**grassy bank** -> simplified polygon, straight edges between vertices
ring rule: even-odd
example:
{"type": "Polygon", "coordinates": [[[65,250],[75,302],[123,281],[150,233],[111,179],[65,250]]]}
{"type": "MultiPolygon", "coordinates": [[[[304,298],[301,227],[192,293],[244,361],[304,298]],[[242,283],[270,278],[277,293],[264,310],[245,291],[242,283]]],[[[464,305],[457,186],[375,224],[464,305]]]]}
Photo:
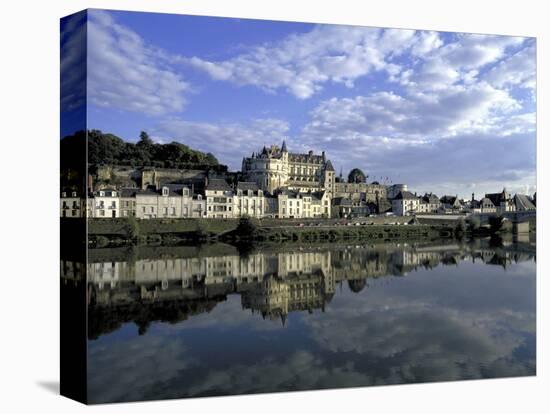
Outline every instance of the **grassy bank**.
{"type": "Polygon", "coordinates": [[[119,218],[113,219],[88,219],[88,237],[92,246],[101,247],[109,244],[116,245],[130,245],[135,244],[139,245],[154,244],[173,244],[185,241],[207,240],[212,239],[225,232],[233,230],[237,227],[238,221],[234,219],[158,219],[142,220],[119,218]]]}
{"type": "MultiPolygon", "coordinates": [[[[160,219],[138,220],[134,218],[88,219],[88,235],[90,247],[96,247],[138,245],[173,245],[183,243],[221,241],[231,243],[265,242],[270,243],[294,242],[303,243],[320,243],[355,240],[366,241],[422,240],[438,238],[450,238],[468,236],[485,236],[505,230],[501,226],[481,227],[468,224],[456,220],[453,226],[448,223],[424,224],[408,218],[393,218],[384,218],[385,222],[364,222],[353,223],[340,220],[326,220],[220,219],[160,219]]],[[[62,226],[74,226],[77,219],[62,219],[62,226]]]]}

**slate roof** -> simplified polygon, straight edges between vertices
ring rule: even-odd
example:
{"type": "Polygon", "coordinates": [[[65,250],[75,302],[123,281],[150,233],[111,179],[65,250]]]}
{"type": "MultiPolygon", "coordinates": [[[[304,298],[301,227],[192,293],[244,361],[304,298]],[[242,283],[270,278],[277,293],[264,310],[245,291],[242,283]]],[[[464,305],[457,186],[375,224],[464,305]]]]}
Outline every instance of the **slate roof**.
{"type": "Polygon", "coordinates": [[[434,204],[439,204],[440,202],[439,198],[434,194],[432,193],[428,194],[425,194],[422,198],[423,201],[427,203],[434,204]]]}
{"type": "Polygon", "coordinates": [[[329,159],[326,163],[326,168],[325,166],[326,171],[333,171],[333,172],[335,171],[333,166],[330,160],[329,159]]]}
{"type": "Polygon", "coordinates": [[[257,183],[253,182],[238,182],[237,185],[237,190],[242,190],[243,192],[246,191],[251,190],[255,192],[257,192],[259,189],[257,183]]]}
{"type": "Polygon", "coordinates": [[[499,206],[502,202],[509,200],[509,196],[507,192],[504,190],[502,192],[498,193],[490,193],[485,195],[485,197],[490,199],[493,203],[495,206],[499,206]]]}
{"type": "Polygon", "coordinates": [[[324,195],[325,195],[325,191],[315,191],[317,192],[312,192],[311,195],[313,200],[321,201],[324,195]]]}
{"type": "Polygon", "coordinates": [[[481,201],[479,201],[474,199],[470,201],[470,207],[473,208],[479,208],[481,205],[481,201]]]}
{"type": "Polygon", "coordinates": [[[516,210],[520,211],[531,210],[535,210],[536,208],[535,206],[527,196],[522,194],[516,194],[513,199],[513,201],[516,207],[516,210]]]}
{"type": "Polygon", "coordinates": [[[457,197],[455,196],[451,196],[445,195],[440,198],[440,202],[444,204],[447,204],[452,205],[456,203],[457,197]]]}
{"type": "Polygon", "coordinates": [[[311,162],[320,164],[323,160],[323,156],[321,155],[307,154],[289,153],[288,157],[289,161],[298,162],[311,162]]]}
{"type": "Polygon", "coordinates": [[[332,200],[334,206],[351,206],[352,204],[350,199],[343,197],[336,197],[338,198],[334,198],[333,201],[332,200]]]}
{"type": "Polygon", "coordinates": [[[413,199],[417,199],[419,197],[417,197],[412,193],[408,191],[400,191],[398,195],[394,198],[397,200],[413,199]]]}
{"type": "Polygon", "coordinates": [[[488,203],[489,201],[493,206],[493,207],[495,206],[491,199],[487,197],[484,197],[484,198],[480,200],[480,205],[483,205],[488,203]]]}
{"type": "Polygon", "coordinates": [[[120,196],[124,198],[126,198],[135,197],[137,193],[141,191],[140,189],[136,188],[121,188],[120,191],[120,196]]]}
{"type": "Polygon", "coordinates": [[[216,191],[232,191],[232,190],[228,183],[223,179],[218,179],[212,178],[214,179],[210,179],[206,187],[207,190],[216,191]]]}

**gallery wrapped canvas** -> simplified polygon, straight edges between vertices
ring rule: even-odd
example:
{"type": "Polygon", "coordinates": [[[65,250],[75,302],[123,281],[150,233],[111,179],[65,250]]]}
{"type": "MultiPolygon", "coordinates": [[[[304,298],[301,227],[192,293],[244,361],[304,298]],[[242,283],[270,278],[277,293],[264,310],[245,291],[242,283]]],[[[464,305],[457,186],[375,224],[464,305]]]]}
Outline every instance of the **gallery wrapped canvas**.
{"type": "Polygon", "coordinates": [[[536,375],[536,39],[523,37],[102,10],[92,9],[61,18],[61,188],[59,213],[61,230],[61,394],[86,404],[527,376],[536,375]]]}

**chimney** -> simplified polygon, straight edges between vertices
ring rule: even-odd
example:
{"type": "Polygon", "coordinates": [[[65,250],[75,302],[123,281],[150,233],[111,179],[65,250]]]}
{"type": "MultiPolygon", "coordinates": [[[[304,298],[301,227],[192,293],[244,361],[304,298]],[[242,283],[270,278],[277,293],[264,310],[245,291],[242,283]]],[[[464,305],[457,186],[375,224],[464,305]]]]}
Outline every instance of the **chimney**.
{"type": "Polygon", "coordinates": [[[473,192],[472,195],[472,201],[475,201],[475,197],[473,192]]]}

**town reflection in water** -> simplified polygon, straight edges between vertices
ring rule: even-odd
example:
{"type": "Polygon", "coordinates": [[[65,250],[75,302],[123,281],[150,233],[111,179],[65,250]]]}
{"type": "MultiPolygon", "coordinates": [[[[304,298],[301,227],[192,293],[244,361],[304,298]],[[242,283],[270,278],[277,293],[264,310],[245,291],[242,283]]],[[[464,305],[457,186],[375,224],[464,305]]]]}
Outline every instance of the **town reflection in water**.
{"type": "Polygon", "coordinates": [[[76,260],[61,260],[62,283],[69,286],[87,282],[90,397],[95,402],[264,392],[521,375],[535,375],[535,244],[529,240],[502,242],[478,240],[468,243],[439,242],[354,245],[258,247],[244,251],[229,245],[89,249],[87,266],[76,260]],[[252,379],[265,373],[273,378],[252,379]],[[231,376],[250,375],[247,380],[231,376]]]}

